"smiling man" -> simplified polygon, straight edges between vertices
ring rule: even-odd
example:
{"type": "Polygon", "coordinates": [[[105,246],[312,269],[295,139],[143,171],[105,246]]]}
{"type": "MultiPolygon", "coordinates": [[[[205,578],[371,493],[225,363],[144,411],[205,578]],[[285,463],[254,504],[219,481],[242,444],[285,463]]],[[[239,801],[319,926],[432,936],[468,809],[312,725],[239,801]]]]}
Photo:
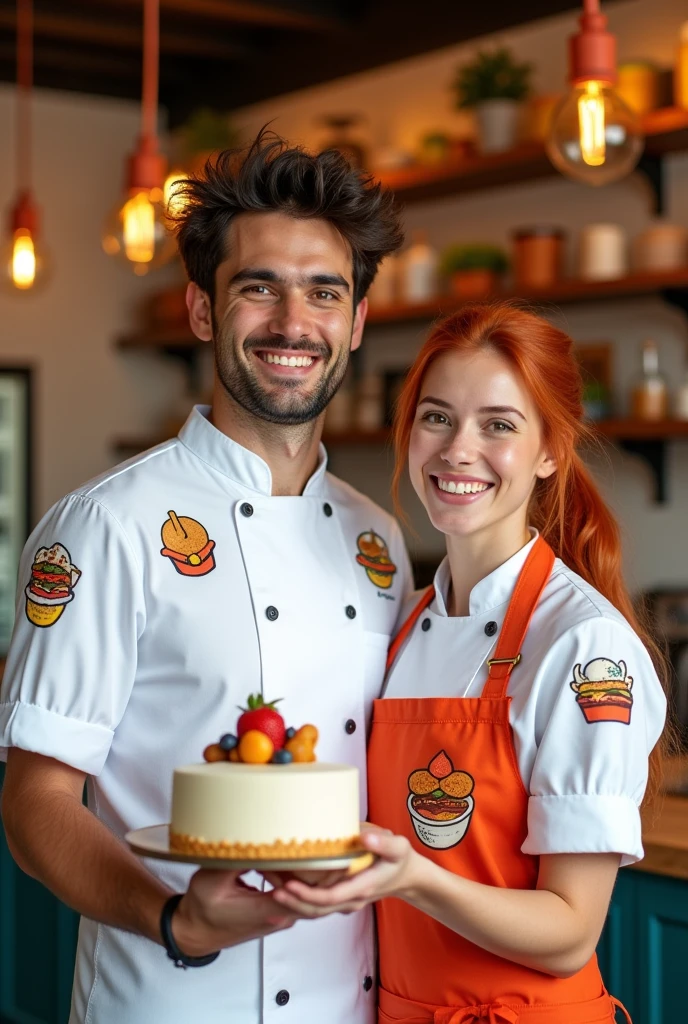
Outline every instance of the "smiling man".
{"type": "Polygon", "coordinates": [[[233,872],[200,871],[167,862],[140,863],[121,842],[127,830],[169,820],[172,771],[181,764],[200,761],[205,747],[233,728],[249,692],[276,700],[289,722],[317,722],[320,759],[358,765],[365,814],[365,739],[370,707],[381,686],[387,647],[411,578],[399,527],[386,513],[326,471],[326,454],[320,442],[326,405],[341,383],[351,351],[361,345],[367,293],[381,259],[400,245],[401,234],[390,197],[333,152],[312,156],[263,134],[242,159],[229,151],[184,187],[186,202],[178,224],[179,248],[189,276],[187,299],[192,330],[213,346],[215,366],[212,406],[195,408],[178,437],[82,486],[51,509],[29,538],[19,570],[19,613],[0,695],[0,747],[8,758],[2,813],[8,842],[18,864],[82,914],[70,1023],[248,1024],[371,1024],[375,1018],[375,952],[370,912],[296,924],[267,890],[247,887],[233,872]],[[31,584],[46,550],[60,550],[71,582],[57,598],[31,584]],[[359,561],[363,537],[385,552],[384,573],[374,573],[359,561]],[[161,917],[168,921],[174,945],[162,938],[161,917]],[[80,801],[87,782],[88,809],[80,801]]]}

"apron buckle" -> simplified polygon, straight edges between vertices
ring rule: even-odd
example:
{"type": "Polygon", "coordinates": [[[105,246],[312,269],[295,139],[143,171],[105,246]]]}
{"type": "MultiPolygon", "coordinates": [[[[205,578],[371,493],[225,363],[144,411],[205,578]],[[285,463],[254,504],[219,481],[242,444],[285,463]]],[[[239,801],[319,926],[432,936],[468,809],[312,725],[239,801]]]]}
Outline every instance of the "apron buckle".
{"type": "Polygon", "coordinates": [[[515,667],[520,663],[521,659],[521,654],[519,653],[516,657],[512,658],[498,658],[488,659],[487,662],[488,667],[492,667],[493,665],[504,664],[509,664],[513,667],[515,667]]]}

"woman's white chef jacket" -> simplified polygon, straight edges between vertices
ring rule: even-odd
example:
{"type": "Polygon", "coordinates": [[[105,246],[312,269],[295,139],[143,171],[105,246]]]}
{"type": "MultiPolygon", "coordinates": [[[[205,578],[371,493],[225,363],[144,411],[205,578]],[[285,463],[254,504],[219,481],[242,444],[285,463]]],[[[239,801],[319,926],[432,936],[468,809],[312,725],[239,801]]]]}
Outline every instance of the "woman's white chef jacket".
{"type": "MultiPolygon", "coordinates": [[[[271,497],[271,476],[265,461],[216,430],[201,407],[194,410],[178,437],[118,467],[67,496],[48,513],[28,540],[20,565],[16,624],[0,697],[0,749],[15,746],[55,758],[89,774],[88,806],[120,837],[130,830],[169,820],[173,768],[200,760],[204,747],[235,727],[239,710],[252,691],[277,699],[288,725],[317,724],[320,760],[356,764],[361,772],[361,815],[366,816],[365,755],[367,720],[373,699],[379,694],[389,640],[411,586],[408,560],[398,526],[386,512],[326,472],[325,452],[301,497],[271,497]],[[56,598],[36,596],[32,576],[33,560],[63,565],[71,575],[71,587],[56,598]],[[359,536],[372,530],[386,544],[395,572],[378,577],[357,560],[359,536]],[[196,544],[194,553],[175,551],[170,509],[196,544]]],[[[299,923],[292,929],[224,951],[211,966],[183,971],[175,969],[162,948],[147,939],[81,919],[71,1024],[190,1024],[371,1024],[375,1018],[375,952],[370,913],[299,923]]],[[[175,890],[184,891],[193,868],[151,860],[147,866],[175,890]]]]}
{"type": "MultiPolygon", "coordinates": [[[[639,806],[647,784],[648,755],[662,732],[666,707],[665,696],[645,647],[620,613],[592,587],[557,559],[523,643],[521,663],[514,669],[509,682],[510,717],[519,769],[529,796],[527,837],[521,850],[529,854],[619,852],[623,866],[643,858],[639,806]],[[629,724],[616,721],[588,721],[576,701],[576,665],[580,674],[601,679],[605,668],[631,677],[632,707],[629,724]]],[[[487,677],[486,659],[492,656],[517,578],[535,539],[471,590],[469,616],[448,617],[446,603],[450,579],[447,559],[440,565],[435,580],[436,597],[418,623],[397,658],[385,690],[385,697],[479,697],[487,677]]],[[[409,599],[405,612],[414,607],[416,596],[409,599]]]]}

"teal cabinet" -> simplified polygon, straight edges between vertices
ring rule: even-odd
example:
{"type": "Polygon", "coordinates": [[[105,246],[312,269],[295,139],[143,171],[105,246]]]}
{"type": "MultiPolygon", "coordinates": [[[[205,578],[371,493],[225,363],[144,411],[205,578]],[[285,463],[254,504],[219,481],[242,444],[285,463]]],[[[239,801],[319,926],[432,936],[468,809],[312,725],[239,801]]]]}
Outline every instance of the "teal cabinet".
{"type": "MultiPolygon", "coordinates": [[[[67,1024],[69,1013],[78,922],[78,916],[53,897],[43,886],[27,876],[17,868],[10,854],[0,827],[0,1024],[67,1024]]],[[[5,768],[0,765],[0,786],[5,768]]]]}
{"type": "Polygon", "coordinates": [[[677,1024],[688,1021],[688,989],[687,978],[688,958],[688,881],[625,869],[620,872],[608,917],[598,949],[600,967],[608,990],[623,1002],[636,1024],[677,1024]]]}

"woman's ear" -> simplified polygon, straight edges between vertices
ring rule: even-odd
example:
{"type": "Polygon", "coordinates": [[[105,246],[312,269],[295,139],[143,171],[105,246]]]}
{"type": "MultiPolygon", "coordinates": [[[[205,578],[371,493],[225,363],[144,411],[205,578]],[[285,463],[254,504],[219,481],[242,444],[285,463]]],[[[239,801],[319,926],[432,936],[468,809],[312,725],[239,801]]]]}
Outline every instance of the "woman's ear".
{"type": "Polygon", "coordinates": [[[539,466],[536,470],[536,477],[542,479],[546,479],[555,473],[557,468],[556,460],[550,455],[545,452],[541,455],[539,466]]]}

